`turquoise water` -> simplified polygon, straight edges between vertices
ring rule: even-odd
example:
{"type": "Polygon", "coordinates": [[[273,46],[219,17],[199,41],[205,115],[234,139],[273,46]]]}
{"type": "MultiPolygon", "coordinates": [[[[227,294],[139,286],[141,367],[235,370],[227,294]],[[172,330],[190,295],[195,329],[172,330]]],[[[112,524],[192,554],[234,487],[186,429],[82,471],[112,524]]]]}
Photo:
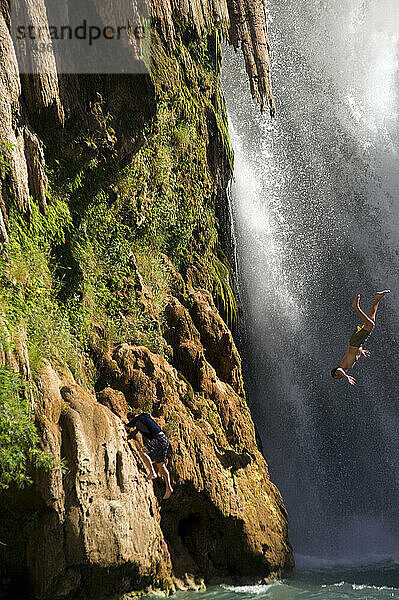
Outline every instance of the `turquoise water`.
{"type": "Polygon", "coordinates": [[[296,571],[294,577],[266,585],[241,586],[223,585],[210,587],[206,591],[193,594],[193,592],[179,592],[173,597],[177,600],[219,600],[342,600],[382,600],[394,598],[399,598],[399,564],[389,559],[384,559],[372,565],[360,566],[330,565],[327,561],[316,566],[312,566],[310,561],[298,561],[303,563],[296,571]]]}

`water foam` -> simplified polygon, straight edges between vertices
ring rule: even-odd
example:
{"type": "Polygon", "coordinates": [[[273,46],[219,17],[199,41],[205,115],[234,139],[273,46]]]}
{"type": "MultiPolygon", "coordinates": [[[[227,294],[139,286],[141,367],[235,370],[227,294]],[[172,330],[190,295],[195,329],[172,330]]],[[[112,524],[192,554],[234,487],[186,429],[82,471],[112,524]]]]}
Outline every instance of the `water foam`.
{"type": "Polygon", "coordinates": [[[270,584],[249,585],[239,586],[235,586],[223,584],[221,586],[223,589],[237,593],[242,594],[260,595],[278,586],[282,585],[282,581],[277,581],[270,584]]]}

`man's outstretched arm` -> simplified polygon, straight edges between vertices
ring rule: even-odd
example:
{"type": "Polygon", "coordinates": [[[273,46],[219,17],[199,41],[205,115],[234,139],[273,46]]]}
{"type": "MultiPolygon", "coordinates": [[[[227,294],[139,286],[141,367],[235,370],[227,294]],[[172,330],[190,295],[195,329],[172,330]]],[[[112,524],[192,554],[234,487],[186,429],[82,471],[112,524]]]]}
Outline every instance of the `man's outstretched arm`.
{"type": "Polygon", "coordinates": [[[355,385],[356,384],[356,380],[352,377],[348,375],[345,371],[345,370],[340,367],[338,369],[337,367],[337,372],[341,373],[348,381],[351,385],[355,385]]]}

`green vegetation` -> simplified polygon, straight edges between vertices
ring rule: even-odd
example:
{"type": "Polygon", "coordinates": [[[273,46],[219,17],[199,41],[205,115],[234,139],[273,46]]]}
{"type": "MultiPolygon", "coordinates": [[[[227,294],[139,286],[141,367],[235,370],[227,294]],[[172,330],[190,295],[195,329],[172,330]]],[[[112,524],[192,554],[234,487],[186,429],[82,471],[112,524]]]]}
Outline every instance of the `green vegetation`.
{"type": "Polygon", "coordinates": [[[13,148],[13,144],[0,140],[0,177],[2,178],[9,173],[10,169],[9,163],[8,162],[5,156],[5,153],[12,148],[13,148]]]}
{"type": "MultiPolygon", "coordinates": [[[[95,78],[81,78],[81,91],[85,110],[69,119],[62,131],[53,131],[45,121],[36,123],[39,134],[45,142],[49,181],[46,214],[31,198],[32,210],[29,222],[20,215],[11,197],[7,201],[9,208],[9,242],[0,257],[0,313],[13,340],[21,335],[26,338],[33,379],[45,358],[67,364],[79,383],[92,387],[101,377],[102,357],[112,345],[127,342],[144,345],[156,353],[166,353],[167,346],[162,336],[163,314],[171,276],[164,254],[185,277],[194,264],[204,286],[211,290],[230,323],[234,322],[236,307],[226,258],[221,250],[216,216],[216,203],[220,187],[231,175],[232,157],[222,96],[219,87],[220,52],[217,35],[212,35],[194,43],[182,24],[177,24],[176,48],[173,53],[167,52],[157,33],[153,32],[150,80],[115,79],[116,90],[95,78]],[[143,119],[143,107],[152,104],[143,119]]],[[[28,482],[28,461],[46,466],[45,457],[36,449],[37,437],[21,379],[5,367],[0,368],[0,397],[3,409],[0,425],[2,444],[11,444],[18,449],[12,462],[6,451],[0,462],[4,475],[0,485],[8,485],[13,478],[17,483],[28,482]]],[[[9,168],[4,157],[8,147],[4,142],[0,147],[0,177],[6,182],[9,168]]]]}
{"type": "Polygon", "coordinates": [[[51,252],[54,245],[64,243],[66,234],[71,226],[71,219],[67,205],[55,199],[49,206],[46,216],[39,212],[39,208],[33,202],[31,220],[29,225],[13,208],[10,212],[10,241],[0,261],[0,309],[14,336],[23,329],[26,333],[31,370],[35,372],[44,358],[51,358],[67,362],[78,377],[83,377],[84,361],[79,343],[72,334],[67,313],[56,300],[58,288],[52,273],[51,252]]]}
{"type": "Polygon", "coordinates": [[[176,268],[184,272],[191,263],[196,263],[199,255],[204,265],[204,280],[217,299],[229,323],[233,323],[236,317],[237,309],[226,257],[220,249],[218,228],[215,215],[217,190],[224,176],[226,182],[232,173],[232,156],[223,101],[220,91],[215,61],[219,59],[218,36],[205,38],[201,43],[189,43],[187,47],[178,41],[173,55],[167,54],[156,33],[153,37],[151,74],[157,95],[157,112],[145,129],[146,143],[123,173],[117,187],[121,214],[126,223],[135,227],[135,243],[169,255],[176,268]],[[216,145],[220,163],[213,165],[212,144],[216,145]],[[226,172],[220,172],[220,164],[227,165],[226,172]]]}
{"type": "Polygon", "coordinates": [[[226,264],[224,263],[216,257],[214,260],[213,265],[214,289],[216,297],[218,309],[222,312],[226,322],[230,327],[236,324],[238,308],[235,294],[230,283],[230,271],[226,264]]]}
{"type": "MultiPolygon", "coordinates": [[[[132,237],[127,226],[120,223],[108,208],[103,194],[98,194],[96,205],[89,206],[85,217],[74,229],[68,204],[52,196],[45,216],[33,202],[30,225],[12,209],[10,216],[10,241],[0,263],[0,307],[5,318],[14,332],[26,329],[30,364],[34,375],[44,358],[55,359],[67,363],[80,383],[94,383],[96,372],[90,356],[90,336],[93,331],[99,331],[102,337],[111,344],[127,341],[146,345],[154,351],[162,352],[164,344],[158,331],[157,320],[145,312],[139,298],[136,268],[132,261],[132,237]]],[[[168,281],[167,269],[158,255],[138,250],[136,256],[137,265],[147,286],[155,311],[162,312],[168,281]]]]}
{"type": "Polygon", "coordinates": [[[31,467],[50,469],[54,464],[54,457],[39,449],[39,438],[33,422],[33,416],[29,404],[26,387],[19,374],[14,372],[8,367],[0,366],[0,490],[7,489],[12,482],[22,487],[32,482],[30,471],[31,467]]]}

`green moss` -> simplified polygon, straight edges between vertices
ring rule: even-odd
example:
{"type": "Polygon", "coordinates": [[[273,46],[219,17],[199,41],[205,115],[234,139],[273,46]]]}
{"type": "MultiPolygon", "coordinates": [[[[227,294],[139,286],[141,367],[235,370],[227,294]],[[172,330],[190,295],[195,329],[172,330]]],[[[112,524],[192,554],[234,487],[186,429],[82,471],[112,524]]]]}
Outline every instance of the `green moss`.
{"type": "Polygon", "coordinates": [[[203,404],[203,418],[205,418],[214,430],[216,432],[223,430],[223,428],[220,417],[219,413],[216,406],[213,401],[200,397],[203,404]]]}
{"type": "Polygon", "coordinates": [[[57,285],[52,273],[52,263],[51,250],[54,244],[64,243],[66,234],[72,225],[68,207],[64,202],[56,200],[49,206],[46,216],[41,214],[37,205],[33,202],[30,225],[13,208],[10,212],[10,240],[5,252],[0,259],[0,305],[1,311],[9,326],[12,334],[22,328],[26,330],[30,363],[33,373],[39,367],[43,358],[53,358],[64,361],[70,366],[77,377],[82,378],[87,366],[78,343],[70,331],[68,315],[63,306],[56,301],[57,285]]]}
{"type": "Polygon", "coordinates": [[[13,144],[0,140],[0,177],[3,178],[10,172],[10,166],[7,157],[7,155],[11,149],[15,147],[13,144]]]}
{"type": "MultiPolygon", "coordinates": [[[[221,97],[218,79],[210,64],[213,60],[210,37],[198,43],[200,50],[193,59],[192,51],[177,39],[174,55],[168,54],[155,31],[152,40],[152,64],[151,75],[157,97],[157,112],[145,130],[146,144],[136,155],[124,173],[119,185],[121,200],[121,210],[129,223],[135,225],[138,244],[151,247],[168,254],[178,269],[188,264],[194,250],[201,253],[211,266],[218,237],[217,225],[215,217],[215,201],[217,190],[217,182],[210,169],[207,152],[209,148],[208,126],[212,116],[215,121],[215,100],[221,97]]],[[[191,49],[197,46],[191,43],[191,49]]]]}
{"type": "Polygon", "coordinates": [[[164,353],[166,346],[161,334],[164,306],[170,283],[170,274],[161,255],[166,254],[183,274],[196,255],[200,255],[209,277],[209,287],[230,320],[234,319],[236,309],[225,260],[221,254],[216,216],[216,200],[223,176],[214,164],[212,147],[223,154],[220,161],[228,176],[232,156],[219,80],[220,52],[218,37],[213,34],[197,41],[183,23],[177,23],[176,46],[173,53],[166,50],[156,31],[152,33],[150,84],[141,78],[135,83],[126,78],[114,82],[121,92],[117,97],[106,83],[94,78],[81,78],[81,88],[88,108],[83,123],[70,119],[67,124],[57,147],[44,123],[38,122],[39,131],[47,142],[46,156],[49,166],[48,214],[43,215],[33,201],[31,222],[27,223],[12,209],[10,213],[10,242],[1,260],[0,307],[7,321],[15,331],[20,327],[26,328],[31,366],[34,374],[44,358],[57,359],[68,364],[79,382],[90,384],[96,380],[97,357],[93,354],[92,339],[100,339],[106,345],[127,342],[145,345],[155,352],[164,353]],[[144,101],[132,100],[130,89],[155,95],[154,112],[144,123],[138,116],[144,101]],[[124,148],[136,139],[129,152],[124,148]]]}
{"type": "Polygon", "coordinates": [[[230,270],[227,265],[218,258],[215,257],[213,264],[214,295],[216,299],[216,303],[220,312],[222,313],[228,326],[231,327],[236,325],[238,310],[236,296],[231,283],[231,275],[230,270]]]}

